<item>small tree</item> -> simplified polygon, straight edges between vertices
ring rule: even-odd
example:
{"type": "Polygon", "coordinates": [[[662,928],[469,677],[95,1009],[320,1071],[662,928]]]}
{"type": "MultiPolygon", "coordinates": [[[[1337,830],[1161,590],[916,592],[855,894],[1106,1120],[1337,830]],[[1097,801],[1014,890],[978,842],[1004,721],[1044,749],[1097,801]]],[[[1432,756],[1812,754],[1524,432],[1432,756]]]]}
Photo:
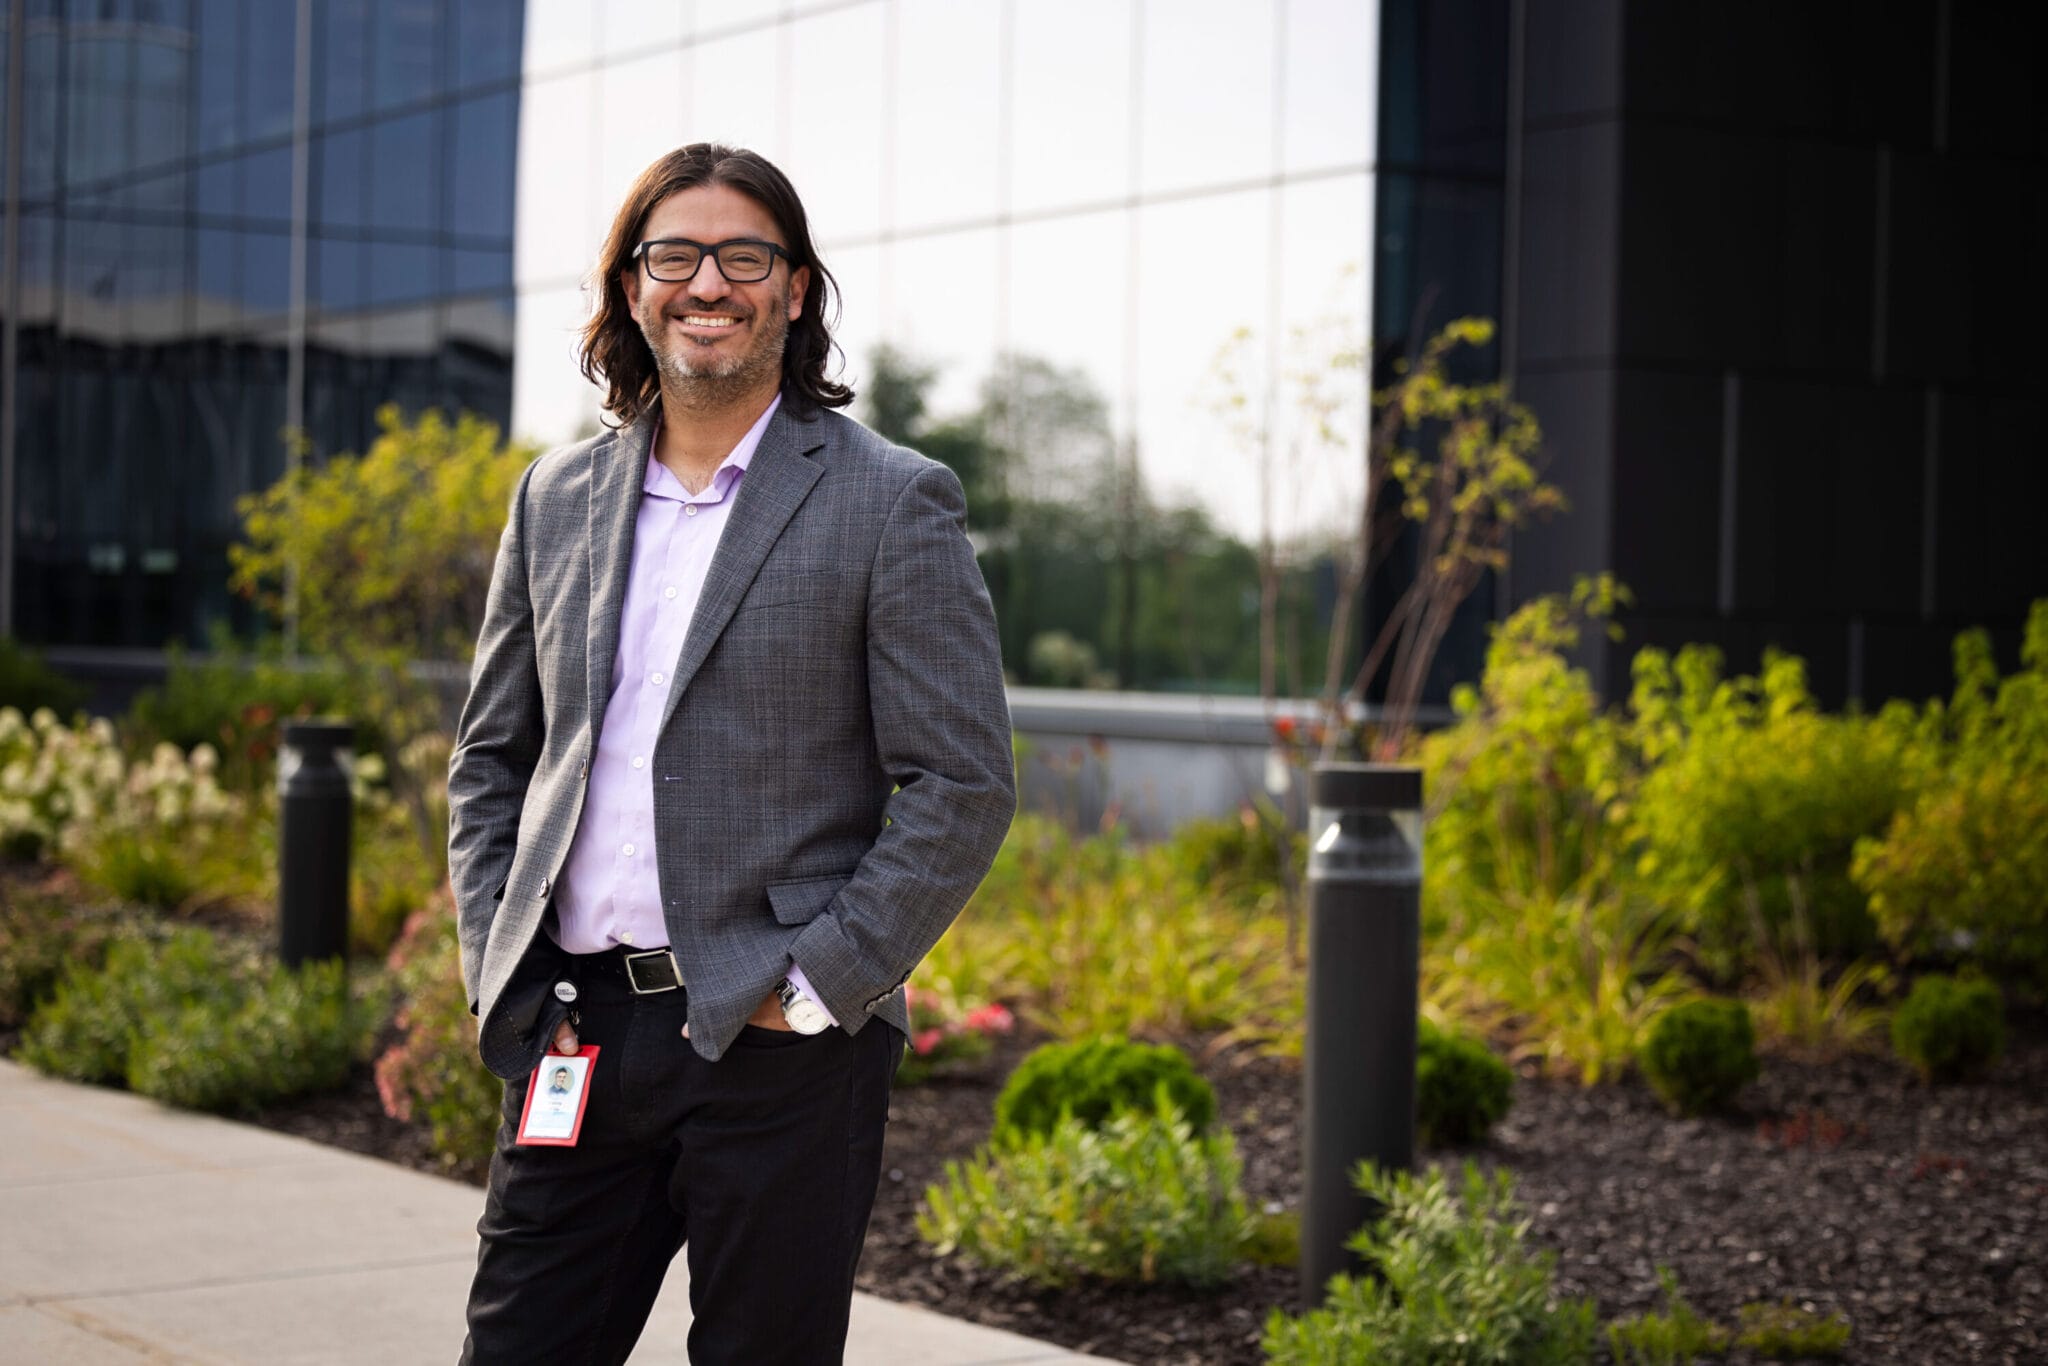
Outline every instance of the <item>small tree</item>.
{"type": "Polygon", "coordinates": [[[1373,759],[1390,760],[1403,753],[1431,666],[1456,612],[1486,571],[1506,569],[1509,533],[1567,506],[1561,491],[1540,478],[1541,431],[1531,411],[1511,398],[1504,383],[1462,384],[1446,376],[1446,360],[1459,346],[1484,346],[1494,335],[1491,320],[1468,318],[1455,320],[1429,340],[1417,358],[1395,362],[1396,382],[1373,396],[1374,416],[1363,453],[1365,486],[1354,534],[1339,550],[1338,588],[1323,689],[1327,758],[1335,755],[1346,716],[1384,665],[1388,669],[1380,729],[1368,750],[1373,759]],[[1403,522],[1413,524],[1418,537],[1415,572],[1347,685],[1344,681],[1349,626],[1367,578],[1392,549],[1403,522]]]}
{"type": "Polygon", "coordinates": [[[407,741],[439,724],[438,695],[412,669],[416,661],[468,661],[481,625],[497,547],[517,478],[537,452],[519,444],[502,444],[497,426],[467,413],[452,423],[433,410],[409,424],[388,404],[377,413],[380,434],[363,456],[339,455],[318,466],[303,465],[269,488],[238,501],[246,540],[230,548],[231,586],[274,614],[284,615],[288,582],[302,646],[376,680],[363,694],[373,700],[380,729],[401,752],[386,756],[390,779],[412,812],[429,857],[440,858],[444,842],[429,782],[401,760],[407,741]]]}

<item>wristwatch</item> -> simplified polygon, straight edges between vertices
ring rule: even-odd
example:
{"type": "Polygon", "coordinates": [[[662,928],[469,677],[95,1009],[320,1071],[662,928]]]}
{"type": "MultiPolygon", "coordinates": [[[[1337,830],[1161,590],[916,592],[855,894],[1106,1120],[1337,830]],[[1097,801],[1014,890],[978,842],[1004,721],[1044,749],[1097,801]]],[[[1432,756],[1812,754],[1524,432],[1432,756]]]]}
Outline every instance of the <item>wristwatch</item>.
{"type": "Polygon", "coordinates": [[[806,1035],[814,1035],[824,1030],[830,1023],[829,1016],[817,1002],[796,987],[785,975],[777,984],[775,990],[783,1009],[785,1020],[794,1032],[806,1035]]]}

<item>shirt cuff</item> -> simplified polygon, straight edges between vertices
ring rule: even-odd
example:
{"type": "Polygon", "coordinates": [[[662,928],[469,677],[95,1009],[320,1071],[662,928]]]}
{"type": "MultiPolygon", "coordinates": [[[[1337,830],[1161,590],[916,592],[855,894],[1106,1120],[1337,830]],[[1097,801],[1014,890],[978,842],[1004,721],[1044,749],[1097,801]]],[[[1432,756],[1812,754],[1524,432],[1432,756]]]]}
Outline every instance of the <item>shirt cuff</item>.
{"type": "Polygon", "coordinates": [[[824,1004],[798,965],[792,960],[787,976],[793,986],[816,1003],[833,1026],[839,1026],[839,1021],[824,1004]]]}

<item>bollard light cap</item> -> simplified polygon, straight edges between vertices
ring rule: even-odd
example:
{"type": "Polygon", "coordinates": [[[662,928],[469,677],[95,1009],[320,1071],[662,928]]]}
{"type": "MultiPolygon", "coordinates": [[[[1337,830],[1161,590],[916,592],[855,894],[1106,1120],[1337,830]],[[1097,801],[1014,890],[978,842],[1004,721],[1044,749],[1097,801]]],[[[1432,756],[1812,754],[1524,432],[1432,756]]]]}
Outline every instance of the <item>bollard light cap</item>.
{"type": "Polygon", "coordinates": [[[1408,765],[1353,763],[1318,763],[1311,769],[1310,802],[1314,808],[1336,810],[1383,810],[1388,811],[1419,810],[1422,804],[1422,773],[1419,767],[1408,765]]]}
{"type": "Polygon", "coordinates": [[[282,740],[285,747],[307,753],[328,753],[351,748],[356,730],[351,722],[337,718],[314,718],[284,722],[282,740]]]}

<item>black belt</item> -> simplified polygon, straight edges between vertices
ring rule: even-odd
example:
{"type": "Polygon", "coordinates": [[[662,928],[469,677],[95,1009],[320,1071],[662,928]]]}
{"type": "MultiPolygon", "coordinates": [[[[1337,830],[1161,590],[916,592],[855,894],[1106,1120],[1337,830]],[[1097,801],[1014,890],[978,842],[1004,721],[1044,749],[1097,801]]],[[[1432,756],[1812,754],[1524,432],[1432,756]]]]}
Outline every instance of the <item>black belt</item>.
{"type": "Polygon", "coordinates": [[[666,947],[649,950],[634,950],[623,945],[599,953],[570,955],[569,959],[579,980],[609,980],[623,985],[635,994],[650,995],[675,991],[684,985],[678,965],[671,950],[666,947]]]}

